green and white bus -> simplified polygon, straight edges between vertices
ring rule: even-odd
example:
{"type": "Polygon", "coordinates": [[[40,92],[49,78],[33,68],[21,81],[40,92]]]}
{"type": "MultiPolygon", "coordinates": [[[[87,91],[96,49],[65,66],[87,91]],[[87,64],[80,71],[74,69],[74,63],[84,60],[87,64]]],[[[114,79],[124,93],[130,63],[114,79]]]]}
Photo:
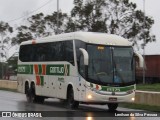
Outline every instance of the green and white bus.
{"type": "Polygon", "coordinates": [[[27,100],[31,102],[44,102],[44,98],[58,98],[65,101],[66,105],[70,108],[78,108],[79,103],[96,104],[108,104],[108,108],[111,110],[115,110],[120,102],[133,102],[135,98],[135,87],[136,89],[135,80],[135,54],[139,59],[139,66],[143,68],[143,59],[141,55],[133,51],[132,45],[129,41],[119,36],[102,33],[90,32],[75,32],[71,33],[67,33],[44,38],[37,40],[31,40],[21,43],[20,47],[18,63],[18,75],[17,79],[18,83],[18,91],[26,94],[27,100]]]}

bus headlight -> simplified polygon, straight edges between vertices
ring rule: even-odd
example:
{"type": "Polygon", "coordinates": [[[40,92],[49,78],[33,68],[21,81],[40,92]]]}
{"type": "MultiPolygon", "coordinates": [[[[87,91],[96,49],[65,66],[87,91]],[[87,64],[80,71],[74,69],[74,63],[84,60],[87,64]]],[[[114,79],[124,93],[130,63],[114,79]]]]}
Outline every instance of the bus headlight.
{"type": "Polygon", "coordinates": [[[92,95],[90,93],[87,97],[88,99],[92,99],[92,95]]]}
{"type": "Polygon", "coordinates": [[[134,96],[133,98],[131,98],[132,101],[136,101],[135,100],[134,96]]]}

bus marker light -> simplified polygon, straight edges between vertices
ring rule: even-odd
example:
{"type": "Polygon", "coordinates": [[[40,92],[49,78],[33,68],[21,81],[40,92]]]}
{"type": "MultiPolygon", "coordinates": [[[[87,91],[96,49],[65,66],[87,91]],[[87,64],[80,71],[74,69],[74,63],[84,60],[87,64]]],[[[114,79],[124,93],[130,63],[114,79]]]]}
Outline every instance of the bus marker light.
{"type": "Polygon", "coordinates": [[[32,40],[32,44],[36,44],[36,40],[32,40]]]}

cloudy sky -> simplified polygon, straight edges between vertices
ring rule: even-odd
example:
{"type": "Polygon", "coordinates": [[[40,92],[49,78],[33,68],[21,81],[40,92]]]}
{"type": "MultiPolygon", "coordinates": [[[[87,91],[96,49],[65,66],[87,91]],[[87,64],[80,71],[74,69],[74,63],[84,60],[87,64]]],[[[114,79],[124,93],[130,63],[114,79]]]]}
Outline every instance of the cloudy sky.
{"type": "MultiPolygon", "coordinates": [[[[37,13],[42,12],[45,14],[49,14],[56,10],[57,8],[57,0],[0,0],[0,21],[10,22],[8,23],[14,26],[15,24],[19,24],[25,18],[21,19],[18,18],[20,18],[28,13],[36,14],[37,13]],[[19,20],[14,20],[17,19],[19,20]]],[[[159,8],[160,2],[160,0],[145,0],[146,11],[146,15],[152,16],[155,21],[155,25],[154,23],[152,30],[150,31],[155,34],[157,39],[156,43],[152,43],[146,46],[146,53],[149,54],[160,54],[160,36],[159,32],[160,26],[160,16],[158,12],[160,11],[160,6],[159,8]]],[[[59,0],[59,4],[60,9],[64,12],[69,12],[73,6],[73,0],[59,0]]],[[[143,9],[143,2],[144,0],[129,0],[136,3],[137,3],[138,9],[143,9]]]]}

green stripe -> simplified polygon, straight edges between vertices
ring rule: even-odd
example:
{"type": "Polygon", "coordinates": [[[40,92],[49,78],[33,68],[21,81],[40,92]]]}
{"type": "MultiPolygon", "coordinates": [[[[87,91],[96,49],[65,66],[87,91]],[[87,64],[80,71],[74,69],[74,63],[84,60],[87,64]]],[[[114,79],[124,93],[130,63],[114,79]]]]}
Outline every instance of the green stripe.
{"type": "Polygon", "coordinates": [[[42,65],[38,65],[39,74],[41,75],[42,73],[42,65]]]}
{"type": "Polygon", "coordinates": [[[68,64],[67,67],[67,71],[63,64],[57,64],[55,65],[47,65],[47,70],[46,71],[47,73],[45,74],[50,75],[65,76],[69,76],[70,70],[70,68],[68,64]],[[68,71],[67,74],[64,72],[68,71]]]}
{"type": "MultiPolygon", "coordinates": [[[[106,86],[102,86],[98,85],[102,88],[99,90],[106,91],[113,92],[117,91],[118,93],[118,91],[123,92],[124,92],[135,89],[134,86],[134,85],[123,87],[114,87],[106,86]]],[[[92,83],[90,83],[90,87],[92,87],[93,89],[94,85],[93,83],[92,83]]]]}
{"type": "MultiPolygon", "coordinates": [[[[46,75],[50,75],[65,76],[69,76],[70,74],[70,65],[69,64],[65,65],[67,64],[54,64],[56,65],[53,64],[51,65],[46,65],[46,75]],[[67,67],[64,67],[65,66],[67,67]]],[[[18,65],[18,74],[33,74],[33,65],[18,65]]],[[[38,75],[41,75],[42,73],[42,65],[40,64],[39,63],[38,68],[39,72],[38,75]]]]}
{"type": "Polygon", "coordinates": [[[44,76],[40,76],[40,83],[43,87],[44,83],[44,76]]]}
{"type": "Polygon", "coordinates": [[[135,89],[134,88],[134,85],[130,86],[124,87],[112,87],[106,86],[102,86],[102,89],[100,90],[107,91],[115,91],[113,90],[118,89],[122,92],[125,92],[131,90],[135,89]]]}
{"type": "Polygon", "coordinates": [[[18,73],[21,74],[33,74],[33,65],[18,65],[18,73]]]}

